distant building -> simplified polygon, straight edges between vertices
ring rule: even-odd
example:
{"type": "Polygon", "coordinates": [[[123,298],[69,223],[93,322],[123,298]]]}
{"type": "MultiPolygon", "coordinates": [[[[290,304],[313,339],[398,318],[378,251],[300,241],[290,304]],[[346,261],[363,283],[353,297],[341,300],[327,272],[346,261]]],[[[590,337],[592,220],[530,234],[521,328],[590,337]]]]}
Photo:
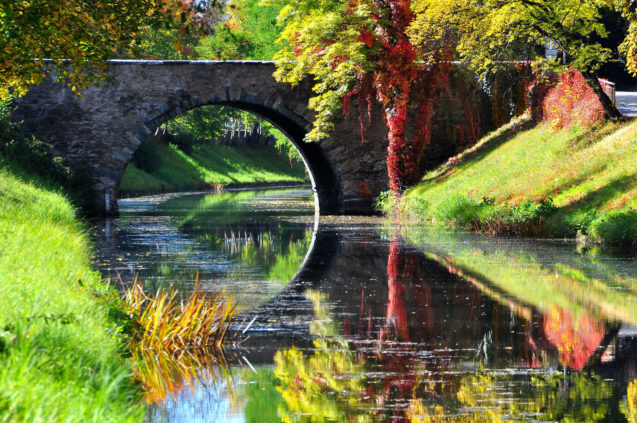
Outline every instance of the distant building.
{"type": "Polygon", "coordinates": [[[545,51],[545,58],[551,61],[553,61],[557,59],[559,53],[557,47],[557,43],[553,40],[549,38],[546,38],[545,41],[544,45],[545,51]]]}

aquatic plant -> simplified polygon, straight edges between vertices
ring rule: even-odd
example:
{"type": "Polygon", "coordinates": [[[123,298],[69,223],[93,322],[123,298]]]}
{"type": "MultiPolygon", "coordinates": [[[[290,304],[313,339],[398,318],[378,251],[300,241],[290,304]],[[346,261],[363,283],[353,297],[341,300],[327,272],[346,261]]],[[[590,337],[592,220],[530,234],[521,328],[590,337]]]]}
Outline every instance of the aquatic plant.
{"type": "Polygon", "coordinates": [[[136,363],[135,377],[143,386],[146,392],[145,399],[150,403],[160,402],[169,395],[175,395],[186,385],[192,390],[202,375],[213,373],[216,366],[225,369],[225,358],[222,348],[235,308],[231,298],[224,300],[219,294],[211,298],[205,292],[197,291],[198,273],[194,289],[185,300],[175,289],[157,291],[154,295],[147,294],[138,278],[125,293],[124,300],[133,323],[129,345],[136,363]]]}
{"type": "Polygon", "coordinates": [[[132,335],[131,343],[135,349],[164,351],[175,354],[194,348],[220,347],[223,343],[233,316],[235,307],[231,297],[227,300],[223,300],[220,295],[210,298],[205,292],[197,291],[198,279],[197,273],[195,288],[185,302],[176,290],[159,290],[154,296],[146,293],[141,282],[137,278],[125,294],[124,299],[129,308],[131,316],[135,324],[132,335]]]}

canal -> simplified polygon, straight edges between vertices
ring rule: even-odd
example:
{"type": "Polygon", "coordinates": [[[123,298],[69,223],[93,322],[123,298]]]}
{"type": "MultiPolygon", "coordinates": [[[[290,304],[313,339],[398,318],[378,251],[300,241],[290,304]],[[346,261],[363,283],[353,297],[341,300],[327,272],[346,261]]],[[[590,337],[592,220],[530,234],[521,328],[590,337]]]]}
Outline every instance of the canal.
{"type": "Polygon", "coordinates": [[[159,387],[147,395],[150,422],[197,422],[410,421],[414,422],[523,421],[637,421],[637,259],[599,246],[580,247],[567,241],[495,238],[418,226],[398,227],[378,218],[315,216],[312,192],[304,189],[286,189],[164,195],[120,200],[120,217],[95,223],[96,263],[104,275],[125,285],[138,276],[150,291],[172,286],[186,293],[194,288],[231,298],[237,303],[237,316],[224,357],[191,366],[158,370],[159,387]]]}

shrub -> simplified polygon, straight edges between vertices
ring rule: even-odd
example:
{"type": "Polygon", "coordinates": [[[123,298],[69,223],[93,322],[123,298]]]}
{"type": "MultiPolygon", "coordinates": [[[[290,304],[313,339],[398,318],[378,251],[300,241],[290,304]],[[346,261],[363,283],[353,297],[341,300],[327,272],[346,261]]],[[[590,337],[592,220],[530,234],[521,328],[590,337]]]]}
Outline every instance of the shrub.
{"type": "Polygon", "coordinates": [[[474,221],[478,219],[478,210],[480,206],[476,199],[470,196],[460,195],[453,195],[438,205],[434,212],[434,216],[437,220],[445,222],[455,222],[462,226],[469,226],[474,221]]]}
{"type": "Polygon", "coordinates": [[[379,193],[378,197],[376,198],[375,207],[377,211],[382,212],[388,213],[394,209],[396,205],[396,201],[395,198],[390,190],[388,190],[379,193]]]}
{"type": "Polygon", "coordinates": [[[589,224],[586,232],[595,240],[605,242],[634,247],[637,247],[637,211],[633,210],[626,211],[613,210],[597,215],[589,224]]]}
{"type": "Polygon", "coordinates": [[[174,145],[183,152],[189,155],[193,152],[193,148],[197,141],[193,136],[185,132],[177,132],[166,137],[169,143],[174,145]]]}
{"type": "Polygon", "coordinates": [[[558,82],[554,86],[550,87],[544,98],[542,103],[544,120],[551,122],[552,127],[557,128],[561,128],[570,127],[576,124],[588,126],[593,124],[603,118],[605,114],[600,102],[593,91],[586,82],[580,72],[572,70],[566,70],[558,76],[558,82]]]}
{"type": "Polygon", "coordinates": [[[537,236],[545,232],[546,218],[554,213],[556,209],[551,198],[539,201],[525,200],[518,204],[502,203],[496,203],[495,199],[490,197],[484,197],[479,201],[472,196],[454,195],[438,205],[434,213],[435,218],[443,222],[452,222],[461,226],[475,230],[489,233],[500,234],[530,235],[537,236]]]}

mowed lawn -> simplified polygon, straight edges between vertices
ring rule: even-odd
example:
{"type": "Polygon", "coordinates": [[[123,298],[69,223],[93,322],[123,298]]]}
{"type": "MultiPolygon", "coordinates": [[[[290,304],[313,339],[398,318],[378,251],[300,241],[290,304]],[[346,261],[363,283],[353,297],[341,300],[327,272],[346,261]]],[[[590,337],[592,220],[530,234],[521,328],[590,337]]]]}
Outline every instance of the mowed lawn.
{"type": "Polygon", "coordinates": [[[195,146],[189,155],[172,145],[156,143],[157,152],[153,170],[148,172],[138,168],[132,162],[128,165],[120,188],[122,192],[127,193],[154,191],[170,191],[204,189],[217,184],[226,185],[270,183],[280,182],[289,183],[301,183],[306,181],[305,168],[301,161],[290,162],[289,158],[272,147],[262,146],[246,146],[204,145],[195,146]]]}

